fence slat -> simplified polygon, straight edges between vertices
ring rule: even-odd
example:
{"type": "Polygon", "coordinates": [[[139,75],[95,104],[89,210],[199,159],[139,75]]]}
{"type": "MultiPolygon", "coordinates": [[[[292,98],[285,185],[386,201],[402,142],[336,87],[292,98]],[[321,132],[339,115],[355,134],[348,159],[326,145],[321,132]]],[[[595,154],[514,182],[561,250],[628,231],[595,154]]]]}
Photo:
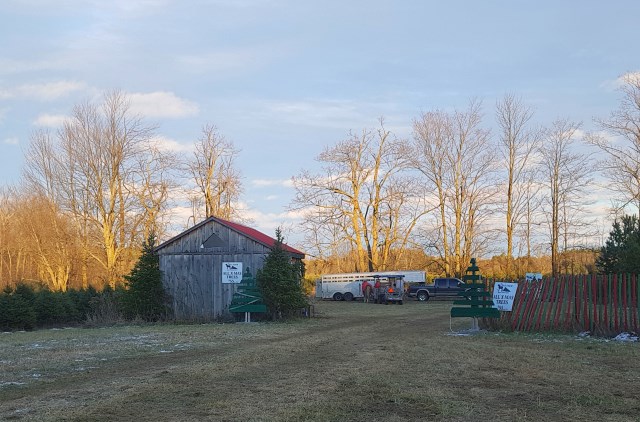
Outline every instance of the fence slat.
{"type": "Polygon", "coordinates": [[[590,293],[593,306],[593,325],[590,330],[594,331],[599,321],[598,318],[597,297],[598,299],[597,290],[597,277],[594,273],[592,276],[590,293]]]}
{"type": "Polygon", "coordinates": [[[627,300],[628,290],[627,286],[628,284],[629,274],[622,274],[622,280],[620,280],[621,301],[622,309],[622,322],[621,326],[624,331],[629,331],[629,324],[627,320],[628,315],[627,308],[627,300]]]}
{"type": "Polygon", "coordinates": [[[551,290],[551,294],[548,299],[549,303],[547,315],[545,321],[545,330],[548,330],[550,327],[550,321],[552,321],[551,316],[554,309],[555,302],[554,304],[553,300],[557,294],[557,290],[558,286],[554,279],[550,279],[549,281],[553,286],[551,290]]]}
{"type": "Polygon", "coordinates": [[[583,305],[583,325],[582,330],[591,330],[591,323],[589,313],[588,298],[587,294],[589,285],[587,276],[582,276],[581,285],[582,289],[583,305]]]}
{"type": "Polygon", "coordinates": [[[546,304],[546,300],[548,293],[549,287],[549,283],[546,283],[541,280],[537,282],[541,285],[540,304],[540,309],[535,326],[534,325],[534,330],[540,330],[541,326],[542,317],[547,307],[546,304]]]}
{"type": "Polygon", "coordinates": [[[619,317],[618,312],[619,314],[618,293],[618,279],[617,274],[614,274],[612,287],[613,293],[612,300],[613,298],[612,305],[612,309],[614,326],[614,330],[617,332],[619,329],[619,317]]]}
{"type": "Polygon", "coordinates": [[[556,307],[554,318],[553,328],[557,330],[559,326],[560,316],[562,313],[562,308],[564,299],[565,289],[565,284],[563,278],[560,278],[559,285],[559,292],[558,297],[556,301],[556,307]]]}
{"type": "Polygon", "coordinates": [[[528,287],[526,283],[518,289],[519,293],[514,300],[517,303],[514,303],[514,311],[512,312],[511,329],[515,331],[520,320],[520,314],[523,303],[528,295],[528,287]]]}
{"type": "Polygon", "coordinates": [[[639,330],[639,324],[638,311],[640,308],[640,303],[638,300],[638,280],[637,275],[633,274],[632,282],[631,289],[632,287],[631,296],[631,300],[633,312],[633,329],[637,334],[639,330]]]}
{"type": "Polygon", "coordinates": [[[610,283],[611,275],[603,277],[602,290],[602,310],[601,327],[606,327],[608,332],[609,327],[608,308],[608,292],[610,283]]]}
{"type": "Polygon", "coordinates": [[[564,330],[568,330],[570,326],[572,318],[573,304],[573,300],[575,296],[574,289],[575,285],[573,277],[563,277],[566,285],[566,301],[564,301],[564,306],[566,306],[565,317],[563,323],[561,324],[564,330]]]}

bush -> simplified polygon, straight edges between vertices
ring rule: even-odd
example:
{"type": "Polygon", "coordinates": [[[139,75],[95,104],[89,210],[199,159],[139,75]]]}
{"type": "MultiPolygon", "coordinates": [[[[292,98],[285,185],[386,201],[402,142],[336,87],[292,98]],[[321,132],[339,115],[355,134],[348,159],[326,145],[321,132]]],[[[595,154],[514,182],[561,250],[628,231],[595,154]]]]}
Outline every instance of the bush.
{"type": "Polygon", "coordinates": [[[303,275],[303,268],[298,264],[292,264],[290,257],[286,251],[282,248],[283,240],[280,229],[276,229],[276,241],[273,248],[266,258],[262,269],[258,271],[256,278],[266,304],[273,319],[295,315],[300,309],[308,306],[306,299],[301,287],[301,279],[303,275]]]}
{"type": "Polygon", "coordinates": [[[96,316],[111,322],[115,319],[121,320],[121,317],[115,318],[111,316],[114,312],[118,313],[118,295],[109,289],[100,293],[92,288],[85,290],[70,290],[66,292],[53,292],[45,288],[35,287],[20,282],[14,289],[7,287],[0,295],[0,328],[6,330],[13,330],[28,329],[81,323],[90,318],[95,324],[96,316]],[[102,304],[107,301],[113,302],[106,306],[102,304]],[[95,305],[99,301],[101,305],[95,305]]]}
{"type": "Polygon", "coordinates": [[[155,237],[151,234],[148,239],[143,245],[143,251],[141,256],[129,275],[125,276],[127,283],[127,290],[123,292],[122,302],[124,314],[128,319],[140,318],[146,321],[155,321],[165,317],[167,313],[166,297],[162,283],[158,257],[154,250],[155,242],[155,237]]]}
{"type": "Polygon", "coordinates": [[[13,292],[9,293],[5,289],[5,293],[0,294],[0,329],[4,331],[13,330],[28,330],[33,329],[36,325],[36,313],[32,305],[20,294],[13,292]]]}
{"type": "Polygon", "coordinates": [[[90,309],[86,316],[86,324],[90,326],[108,326],[118,324],[124,321],[121,310],[122,295],[124,291],[120,290],[113,290],[108,288],[92,297],[89,304],[90,309]]]}

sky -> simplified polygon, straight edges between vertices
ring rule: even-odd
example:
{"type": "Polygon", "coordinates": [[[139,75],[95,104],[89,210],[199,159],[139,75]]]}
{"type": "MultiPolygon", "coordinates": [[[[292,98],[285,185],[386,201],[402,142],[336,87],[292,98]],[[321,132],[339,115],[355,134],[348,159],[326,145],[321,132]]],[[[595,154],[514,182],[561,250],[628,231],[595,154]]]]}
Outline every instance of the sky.
{"type": "Polygon", "coordinates": [[[204,125],[212,124],[241,151],[236,158],[244,188],[242,200],[255,228],[269,234],[282,225],[295,240],[296,214],[286,210],[293,196],[291,178],[305,169],[318,169],[317,154],[349,136],[349,132],[375,127],[381,116],[397,137],[411,137],[411,121],[425,111],[464,108],[471,97],[483,100],[486,127],[495,129],[494,105],[506,93],[514,93],[535,110],[535,122],[547,126],[558,117],[583,123],[583,131],[593,130],[593,117],[606,117],[621,100],[616,83],[623,74],[640,71],[640,35],[636,20],[640,13],[640,1],[523,1],[281,0],[109,0],[1,0],[0,5],[0,187],[20,181],[24,154],[34,129],[56,129],[77,103],[99,99],[105,92],[117,89],[130,95],[133,109],[158,126],[157,135],[169,149],[189,151],[204,125]]]}

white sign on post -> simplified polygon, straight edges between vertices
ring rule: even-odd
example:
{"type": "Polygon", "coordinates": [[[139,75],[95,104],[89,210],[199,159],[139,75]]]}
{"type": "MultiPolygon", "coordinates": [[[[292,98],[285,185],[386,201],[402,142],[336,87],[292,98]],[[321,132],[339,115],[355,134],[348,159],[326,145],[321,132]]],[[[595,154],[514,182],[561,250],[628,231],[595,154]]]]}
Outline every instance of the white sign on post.
{"type": "Polygon", "coordinates": [[[494,307],[502,311],[512,311],[513,303],[517,289],[518,283],[509,283],[497,282],[494,284],[493,297],[494,307]]]}
{"type": "Polygon", "coordinates": [[[236,284],[241,283],[243,274],[242,269],[242,262],[222,262],[222,284],[236,284]]]}
{"type": "Polygon", "coordinates": [[[526,281],[531,282],[531,281],[542,280],[542,274],[540,273],[525,273],[526,281]]]}

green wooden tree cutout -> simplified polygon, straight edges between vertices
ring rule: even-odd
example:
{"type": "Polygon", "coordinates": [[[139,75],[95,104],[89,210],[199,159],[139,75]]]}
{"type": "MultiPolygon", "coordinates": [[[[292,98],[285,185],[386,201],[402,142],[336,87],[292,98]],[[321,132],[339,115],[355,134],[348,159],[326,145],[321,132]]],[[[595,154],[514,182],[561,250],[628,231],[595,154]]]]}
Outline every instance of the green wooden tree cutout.
{"type": "Polygon", "coordinates": [[[474,327],[478,328],[475,319],[479,317],[490,318],[496,318],[500,317],[500,311],[492,306],[494,306],[491,293],[487,291],[486,285],[482,281],[482,277],[479,273],[479,268],[476,264],[475,258],[471,258],[471,264],[467,269],[466,274],[463,278],[466,284],[465,289],[457,294],[466,299],[455,300],[453,305],[462,305],[457,307],[452,307],[451,312],[451,317],[474,317],[474,327]]]}
{"type": "Polygon", "coordinates": [[[233,313],[245,313],[245,322],[251,322],[251,313],[267,313],[267,308],[263,301],[261,291],[257,285],[255,277],[253,277],[249,269],[247,268],[239,285],[232,299],[232,301],[229,307],[229,311],[233,313]]]}

